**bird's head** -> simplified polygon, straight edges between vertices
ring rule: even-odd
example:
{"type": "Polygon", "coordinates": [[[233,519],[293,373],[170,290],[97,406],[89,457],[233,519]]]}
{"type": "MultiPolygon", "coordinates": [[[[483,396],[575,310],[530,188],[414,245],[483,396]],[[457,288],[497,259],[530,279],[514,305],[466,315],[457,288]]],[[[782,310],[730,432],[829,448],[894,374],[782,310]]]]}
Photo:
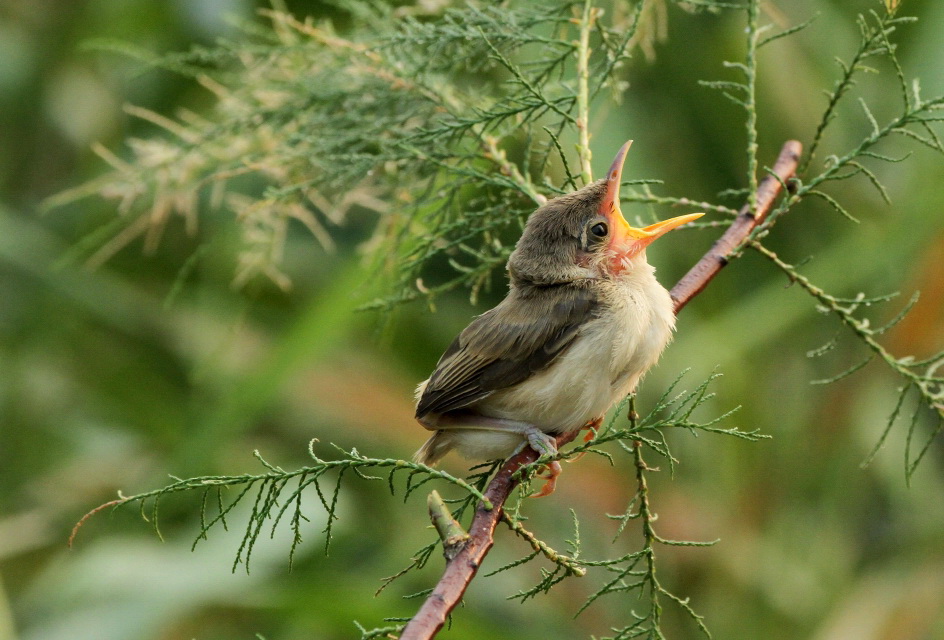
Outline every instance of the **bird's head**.
{"type": "Polygon", "coordinates": [[[702,213],[683,215],[640,228],[633,227],[626,222],[619,207],[619,193],[623,163],[632,141],[628,141],[618,152],[605,178],[594,182],[579,190],[550,200],[530,216],[525,229],[509,259],[508,266],[513,282],[546,285],[562,283],[589,277],[618,276],[629,273],[640,263],[645,263],[645,248],[656,239],[674,228],[701,217],[702,213]]]}

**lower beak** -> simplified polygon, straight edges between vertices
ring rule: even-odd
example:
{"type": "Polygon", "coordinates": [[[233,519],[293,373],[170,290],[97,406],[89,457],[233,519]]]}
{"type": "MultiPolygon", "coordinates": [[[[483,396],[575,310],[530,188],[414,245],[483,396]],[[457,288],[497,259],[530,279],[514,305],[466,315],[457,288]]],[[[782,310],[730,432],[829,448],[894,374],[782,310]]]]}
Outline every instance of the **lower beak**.
{"type": "Polygon", "coordinates": [[[701,217],[703,213],[686,214],[666,220],[641,228],[632,227],[625,219],[619,207],[619,193],[623,164],[632,141],[628,141],[618,152],[607,175],[606,191],[599,212],[608,219],[612,231],[609,248],[614,258],[614,263],[622,264],[624,260],[630,259],[642,251],[656,239],[671,230],[701,217]]]}

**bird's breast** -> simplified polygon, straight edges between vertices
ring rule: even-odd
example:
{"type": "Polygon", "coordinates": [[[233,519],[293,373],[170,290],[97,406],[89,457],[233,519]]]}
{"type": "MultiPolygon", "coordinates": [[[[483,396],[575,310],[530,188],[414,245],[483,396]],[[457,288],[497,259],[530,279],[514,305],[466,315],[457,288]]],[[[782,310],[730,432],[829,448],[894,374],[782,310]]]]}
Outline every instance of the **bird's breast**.
{"type": "Polygon", "coordinates": [[[621,391],[621,396],[631,392],[640,378],[658,359],[665,347],[671,340],[675,322],[673,304],[669,294],[653,277],[650,279],[616,280],[610,308],[611,327],[607,330],[612,339],[611,375],[613,388],[621,391]]]}
{"type": "Polygon", "coordinates": [[[669,294],[655,279],[651,271],[634,277],[600,281],[600,302],[596,316],[586,322],[571,345],[546,368],[513,387],[494,393],[479,403],[478,409],[487,415],[531,422],[547,432],[556,433],[579,429],[591,420],[601,416],[613,405],[634,389],[640,378],[656,361],[670,339],[674,325],[673,307],[669,294]]]}

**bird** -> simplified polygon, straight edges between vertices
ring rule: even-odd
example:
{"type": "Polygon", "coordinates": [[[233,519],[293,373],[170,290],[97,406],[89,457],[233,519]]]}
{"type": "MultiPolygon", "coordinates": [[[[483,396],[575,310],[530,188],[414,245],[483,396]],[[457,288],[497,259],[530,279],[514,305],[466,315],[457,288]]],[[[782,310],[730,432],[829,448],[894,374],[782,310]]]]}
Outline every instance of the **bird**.
{"type": "MultiPolygon", "coordinates": [[[[414,461],[432,466],[452,450],[472,460],[504,459],[528,445],[543,457],[557,454],[556,436],[599,424],[608,409],[634,391],[642,376],[654,365],[672,337],[676,320],[669,292],[656,280],[654,268],[647,262],[646,247],[660,236],[703,215],[695,212],[637,228],[628,224],[619,207],[622,170],[632,139],[620,148],[605,178],[593,182],[576,191],[549,200],[532,213],[507,263],[510,290],[500,304],[475,318],[445,350],[430,377],[417,386],[415,418],[423,427],[434,432],[414,456],[414,461]]],[[[538,496],[553,493],[561,467],[555,460],[547,465],[546,482],[538,496]]]]}

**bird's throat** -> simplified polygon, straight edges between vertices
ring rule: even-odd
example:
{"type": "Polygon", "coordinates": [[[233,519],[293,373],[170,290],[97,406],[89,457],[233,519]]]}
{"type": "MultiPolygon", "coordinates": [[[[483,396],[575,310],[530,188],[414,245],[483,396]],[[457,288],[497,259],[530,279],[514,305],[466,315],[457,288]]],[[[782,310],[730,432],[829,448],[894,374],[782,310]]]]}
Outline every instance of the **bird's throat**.
{"type": "Polygon", "coordinates": [[[645,262],[645,248],[631,247],[621,247],[618,249],[614,247],[607,251],[606,266],[607,272],[614,277],[619,277],[624,275],[632,270],[636,260],[641,259],[645,262]]]}

